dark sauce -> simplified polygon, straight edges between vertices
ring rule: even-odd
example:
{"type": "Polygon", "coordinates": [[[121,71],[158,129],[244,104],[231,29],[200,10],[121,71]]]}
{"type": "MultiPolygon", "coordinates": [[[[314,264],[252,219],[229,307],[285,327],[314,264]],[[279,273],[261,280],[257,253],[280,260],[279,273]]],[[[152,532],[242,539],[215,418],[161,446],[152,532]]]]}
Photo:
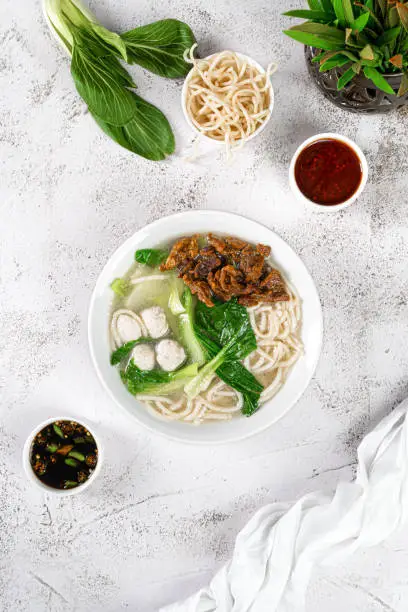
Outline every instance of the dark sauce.
{"type": "Polygon", "coordinates": [[[314,142],[307,146],[299,155],[295,164],[295,180],[302,193],[310,200],[318,204],[327,205],[335,205],[345,202],[357,191],[362,179],[362,170],[359,157],[349,145],[336,139],[322,139],[314,142]]]}
{"type": "Polygon", "coordinates": [[[35,437],[32,444],[30,456],[30,463],[35,474],[47,486],[57,489],[67,489],[79,486],[87,481],[93,472],[98,462],[98,450],[95,440],[92,435],[86,428],[75,421],[62,420],[52,423],[41,430],[35,437]]]}

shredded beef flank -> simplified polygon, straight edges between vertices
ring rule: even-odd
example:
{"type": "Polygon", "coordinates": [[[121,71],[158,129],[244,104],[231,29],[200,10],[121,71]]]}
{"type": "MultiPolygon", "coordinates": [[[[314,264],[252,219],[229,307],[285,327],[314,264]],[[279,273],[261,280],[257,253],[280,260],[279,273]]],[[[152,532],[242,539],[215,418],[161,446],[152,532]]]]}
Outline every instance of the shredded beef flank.
{"type": "Polygon", "coordinates": [[[176,269],[184,282],[197,297],[208,306],[214,306],[213,297],[228,302],[231,298],[236,297],[239,303],[246,306],[254,306],[261,302],[273,302],[290,300],[285,284],[279,271],[273,268],[265,261],[271,252],[270,246],[259,244],[255,246],[237,238],[231,237],[221,238],[209,233],[207,246],[199,248],[198,235],[180,239],[173,246],[167,260],[159,267],[163,271],[176,269]]]}

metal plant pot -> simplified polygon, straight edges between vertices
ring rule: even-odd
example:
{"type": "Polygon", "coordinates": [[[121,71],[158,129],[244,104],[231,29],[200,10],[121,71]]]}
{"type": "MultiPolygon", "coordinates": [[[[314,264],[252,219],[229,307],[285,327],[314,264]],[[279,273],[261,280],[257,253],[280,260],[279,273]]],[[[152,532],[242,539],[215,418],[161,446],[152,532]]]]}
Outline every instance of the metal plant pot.
{"type": "Polygon", "coordinates": [[[344,72],[345,68],[339,67],[326,72],[319,72],[319,62],[312,63],[312,59],[322,51],[319,50],[305,45],[305,56],[308,70],[318,88],[322,91],[326,98],[330,100],[339,107],[352,112],[369,114],[370,113],[384,113],[400,107],[408,105],[408,93],[401,97],[396,96],[401,83],[402,74],[398,73],[383,75],[396,93],[393,95],[388,94],[379,89],[369,80],[362,75],[356,75],[354,79],[341,91],[337,91],[337,83],[338,79],[344,72]]]}

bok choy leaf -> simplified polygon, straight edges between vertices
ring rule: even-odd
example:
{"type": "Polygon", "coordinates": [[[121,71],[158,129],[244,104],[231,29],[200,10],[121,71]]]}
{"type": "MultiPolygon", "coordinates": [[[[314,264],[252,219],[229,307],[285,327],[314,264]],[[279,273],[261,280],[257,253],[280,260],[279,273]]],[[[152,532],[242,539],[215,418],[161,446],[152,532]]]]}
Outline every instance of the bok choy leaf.
{"type": "MultiPolygon", "coordinates": [[[[260,394],[264,390],[262,385],[239,361],[233,360],[231,361],[225,361],[222,365],[217,368],[216,373],[224,382],[242,394],[244,402],[242,413],[247,416],[251,416],[259,407],[260,394]]],[[[196,326],[196,334],[207,354],[210,359],[215,357],[220,352],[220,347],[206,336],[196,326]]]]}
{"type": "Polygon", "coordinates": [[[120,372],[122,380],[126,385],[130,393],[134,395],[141,394],[158,395],[156,394],[165,395],[174,392],[184,387],[188,381],[197,375],[198,369],[197,364],[192,364],[174,372],[167,372],[160,370],[143,371],[138,368],[131,359],[125,371],[120,372]]]}
{"type": "Polygon", "coordinates": [[[240,362],[255,349],[257,345],[246,308],[240,305],[234,299],[226,303],[220,303],[211,308],[199,301],[196,310],[196,323],[194,327],[196,336],[210,360],[200,370],[197,376],[185,386],[185,392],[191,399],[197,396],[215,373],[228,384],[244,395],[244,414],[250,415],[257,409],[260,394],[263,387],[240,362]]]}
{"type": "Polygon", "coordinates": [[[173,78],[185,76],[191,67],[184,59],[184,51],[191,48],[195,41],[194,35],[188,25],[175,19],[167,19],[136,28],[121,35],[121,39],[125,42],[129,64],[137,63],[152,72],[164,77],[173,78]]]}
{"type": "Polygon", "coordinates": [[[188,26],[176,20],[166,20],[135,29],[121,36],[103,27],[80,0],[43,0],[44,11],[49,25],[71,56],[71,73],[78,92],[87,105],[90,113],[102,130],[121,146],[150,160],[162,160],[175,150],[175,139],[169,123],[160,110],[131,91],[137,86],[119,60],[139,64],[163,76],[183,76],[188,69],[188,65],[183,58],[184,51],[192,46],[195,38],[188,26]]]}

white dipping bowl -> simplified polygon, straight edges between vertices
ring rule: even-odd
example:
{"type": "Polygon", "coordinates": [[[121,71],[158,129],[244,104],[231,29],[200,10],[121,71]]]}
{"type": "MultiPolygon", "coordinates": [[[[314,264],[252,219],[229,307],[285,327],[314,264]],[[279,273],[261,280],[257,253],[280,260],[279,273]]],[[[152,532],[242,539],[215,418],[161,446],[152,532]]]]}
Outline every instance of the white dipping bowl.
{"type": "MultiPolygon", "coordinates": [[[[187,122],[193,131],[198,135],[205,137],[209,141],[217,145],[225,146],[225,142],[213,139],[204,132],[201,132],[194,124],[187,110],[186,104],[186,100],[188,85],[194,73],[194,66],[187,75],[184,82],[181,95],[181,101],[183,113],[187,122]]],[[[248,142],[257,136],[265,129],[271,118],[274,105],[274,92],[271,80],[270,81],[270,103],[268,108],[269,114],[265,120],[244,142],[248,142]]],[[[261,74],[265,74],[266,70],[257,62],[248,56],[238,53],[235,54],[242,60],[255,67],[261,74]]],[[[197,58],[199,61],[208,60],[220,54],[219,53],[215,53],[203,58],[197,58]]],[[[233,143],[238,144],[242,140],[238,140],[233,143]]]]}
{"type": "Polygon", "coordinates": [[[43,422],[34,429],[28,437],[23,448],[23,467],[26,475],[32,484],[39,488],[43,492],[62,497],[75,495],[87,489],[94,481],[100,472],[103,458],[103,450],[99,439],[92,428],[88,423],[71,416],[56,416],[43,422]],[[85,483],[81,484],[76,487],[68,489],[57,489],[47,485],[38,478],[31,467],[30,459],[31,449],[35,437],[43,428],[57,421],[73,421],[85,427],[92,435],[96,443],[98,451],[98,462],[92,474],[85,483]]]}
{"type": "Polygon", "coordinates": [[[292,158],[289,170],[289,183],[292,191],[296,198],[310,209],[316,212],[332,213],[350,206],[361,194],[365,187],[368,177],[368,166],[366,158],[360,147],[353,141],[347,137],[336,133],[320,133],[305,140],[298,148],[292,158]],[[360,184],[355,193],[348,199],[342,203],[330,205],[320,204],[313,201],[306,197],[300,189],[296,181],[295,174],[295,168],[296,162],[299,156],[304,149],[313,143],[320,140],[329,140],[327,139],[337,140],[346,144],[356,153],[360,161],[362,172],[362,176],[360,184]]]}
{"type": "Polygon", "coordinates": [[[287,243],[268,228],[252,220],[230,213],[215,211],[191,211],[162,218],[139,230],[131,237],[112,255],[99,276],[92,296],[89,310],[88,329],[91,356],[99,378],[112,399],[141,425],[152,431],[172,439],[195,444],[215,444],[243,439],[263,430],[277,421],[296,403],[308,385],[315,369],[320,352],[322,337],[322,315],[318,295],[313,281],[304,264],[287,243]],[[176,239],[197,233],[204,234],[216,231],[229,234],[253,243],[264,243],[272,247],[273,262],[297,290],[302,302],[302,325],[301,334],[305,352],[293,366],[284,385],[274,397],[261,406],[250,418],[239,414],[227,422],[218,421],[206,422],[198,426],[184,422],[165,420],[150,412],[147,407],[130,394],[120,378],[117,368],[110,365],[110,349],[109,331],[113,294],[110,285],[113,279],[123,276],[134,262],[134,253],[137,249],[152,248],[168,243],[172,244],[176,239]]]}

